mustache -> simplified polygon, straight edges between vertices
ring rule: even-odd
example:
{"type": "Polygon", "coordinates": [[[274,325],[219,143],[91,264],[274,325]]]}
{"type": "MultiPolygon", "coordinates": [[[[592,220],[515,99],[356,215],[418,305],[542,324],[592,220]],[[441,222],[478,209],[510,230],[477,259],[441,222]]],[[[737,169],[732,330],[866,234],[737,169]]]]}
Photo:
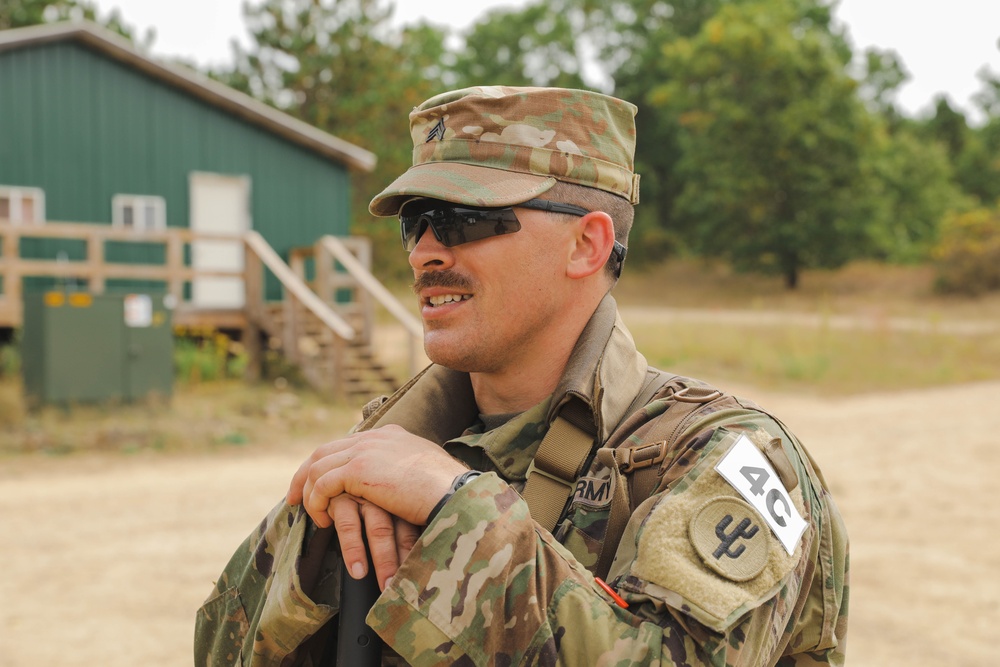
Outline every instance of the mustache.
{"type": "Polygon", "coordinates": [[[457,288],[462,290],[472,292],[474,286],[471,280],[451,270],[445,270],[441,271],[433,271],[422,273],[414,282],[412,288],[417,295],[421,290],[434,287],[438,287],[457,288]]]}

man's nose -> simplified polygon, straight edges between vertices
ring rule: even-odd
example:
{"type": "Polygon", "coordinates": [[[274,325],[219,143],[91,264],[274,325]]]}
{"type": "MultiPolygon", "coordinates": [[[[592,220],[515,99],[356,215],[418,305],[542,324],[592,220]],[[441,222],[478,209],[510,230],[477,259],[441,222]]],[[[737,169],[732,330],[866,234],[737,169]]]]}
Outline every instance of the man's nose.
{"type": "Polygon", "coordinates": [[[414,270],[426,270],[432,268],[450,268],[454,263],[454,254],[452,249],[442,244],[437,238],[430,226],[425,224],[420,230],[417,242],[409,256],[409,263],[414,270]]]}

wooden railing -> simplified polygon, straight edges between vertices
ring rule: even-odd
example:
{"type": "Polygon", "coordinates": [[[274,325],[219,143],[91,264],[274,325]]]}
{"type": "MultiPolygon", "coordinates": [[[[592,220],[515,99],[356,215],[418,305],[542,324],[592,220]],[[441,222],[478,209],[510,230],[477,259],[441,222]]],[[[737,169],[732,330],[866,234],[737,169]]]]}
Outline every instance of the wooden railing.
{"type": "Polygon", "coordinates": [[[422,361],[416,345],[423,333],[420,324],[370,272],[371,252],[369,239],[324,236],[311,247],[291,250],[289,267],[258,232],[251,231],[242,236],[198,233],[180,227],[142,233],[101,224],[57,223],[18,226],[0,219],[0,278],[0,327],[16,327],[22,323],[24,279],[31,276],[81,281],[75,288],[101,294],[112,280],[146,280],[162,283],[174,309],[173,323],[240,330],[251,358],[251,369],[260,370],[263,357],[262,344],[277,341],[284,358],[298,366],[307,380],[317,388],[338,395],[369,395],[393,390],[398,384],[394,376],[376,358],[371,334],[375,327],[373,307],[377,302],[401,323],[407,339],[409,374],[415,373],[422,361]],[[241,307],[203,308],[185,297],[186,285],[202,278],[232,278],[242,282],[245,299],[241,307]],[[241,270],[207,270],[186,264],[187,247],[202,240],[242,243],[245,267],[241,270]],[[23,258],[22,239],[72,240],[85,245],[84,258],[60,260],[23,258]],[[164,261],[156,265],[107,260],[107,243],[162,245],[164,261]],[[281,299],[268,299],[268,275],[276,277],[281,299]],[[307,281],[305,265],[310,257],[314,262],[315,276],[307,281]],[[349,299],[342,299],[344,289],[350,290],[349,299]]]}
{"type": "MultiPolygon", "coordinates": [[[[397,375],[383,365],[384,345],[376,355],[373,333],[376,327],[374,305],[379,304],[400,323],[406,339],[408,375],[414,375],[425,359],[418,352],[417,342],[422,338],[422,324],[371,273],[371,241],[363,237],[322,237],[313,245],[291,249],[287,267],[258,234],[251,232],[246,235],[246,300],[250,341],[261,341],[261,331],[278,338],[286,358],[295,363],[311,383],[339,395],[371,396],[375,393],[390,392],[399,386],[397,375]],[[275,276],[282,289],[281,307],[277,308],[261,299],[265,267],[275,276]]],[[[251,364],[262,358],[262,350],[250,348],[251,364]]]]}
{"type": "Polygon", "coordinates": [[[415,375],[422,360],[418,351],[423,335],[422,323],[394,297],[390,291],[370,273],[370,243],[366,243],[364,247],[368,255],[364,264],[346,245],[350,240],[327,235],[320,238],[316,245],[317,284],[326,286],[319,288],[320,295],[328,302],[334,302],[332,287],[335,283],[330,277],[336,274],[335,263],[339,263],[352,278],[361,295],[358,299],[364,307],[365,325],[362,329],[363,335],[370,336],[375,329],[374,317],[370,302],[372,298],[384,307],[388,313],[400,323],[406,333],[408,365],[408,375],[415,375]]]}
{"type": "Polygon", "coordinates": [[[48,277],[86,282],[85,290],[97,294],[105,292],[107,281],[116,279],[164,282],[166,292],[178,309],[190,308],[192,304],[184,298],[184,284],[200,277],[243,278],[243,272],[238,270],[223,271],[198,269],[185,264],[185,246],[196,241],[240,241],[228,235],[196,233],[186,228],[169,228],[165,230],[141,232],[99,224],[50,222],[40,225],[16,225],[0,218],[0,241],[2,248],[0,255],[0,275],[4,284],[0,297],[0,326],[20,326],[22,316],[23,278],[28,277],[48,277]],[[28,259],[21,257],[21,239],[81,240],[85,245],[85,258],[81,260],[28,259]],[[143,264],[108,261],[105,252],[107,242],[120,242],[128,244],[161,244],[165,249],[165,261],[161,264],[143,264]]]}
{"type": "Polygon", "coordinates": [[[354,328],[339,316],[322,300],[308,286],[277,254],[258,232],[252,231],[246,233],[244,240],[247,250],[245,276],[246,274],[247,309],[257,316],[264,317],[266,301],[264,297],[264,270],[265,265],[275,276],[281,285],[283,292],[282,304],[293,303],[302,307],[340,337],[346,340],[352,340],[356,334],[354,328]]]}
{"type": "Polygon", "coordinates": [[[306,284],[275,252],[259,233],[252,231],[245,234],[245,276],[247,327],[246,345],[250,360],[250,376],[260,376],[263,357],[262,334],[279,338],[283,356],[297,366],[311,385],[320,390],[338,395],[344,395],[343,378],[345,343],[357,337],[355,329],[323,302],[306,284]],[[281,287],[281,299],[276,308],[265,299],[265,269],[269,270],[277,279],[281,287]]]}

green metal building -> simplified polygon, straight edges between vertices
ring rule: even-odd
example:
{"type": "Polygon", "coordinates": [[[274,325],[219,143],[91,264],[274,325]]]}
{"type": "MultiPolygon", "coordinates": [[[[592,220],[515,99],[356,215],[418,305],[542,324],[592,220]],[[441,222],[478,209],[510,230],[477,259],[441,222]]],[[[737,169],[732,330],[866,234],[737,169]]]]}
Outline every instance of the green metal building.
{"type": "MultiPolygon", "coordinates": [[[[42,226],[56,221],[108,225],[136,231],[188,228],[205,232],[238,234],[253,228],[283,257],[291,248],[311,244],[323,234],[348,234],[350,170],[371,170],[375,159],[370,152],[328,134],[186,68],[158,62],[113,33],[90,23],[63,23],[0,31],[0,225],[42,226]]],[[[19,255],[26,259],[79,260],[87,250],[79,239],[20,238],[19,255]]],[[[205,267],[231,268],[242,260],[241,250],[207,242],[189,250],[188,263],[205,267]]],[[[110,242],[103,252],[108,261],[163,263],[163,245],[110,242]]],[[[206,278],[202,291],[191,285],[192,300],[216,307],[238,306],[235,287],[206,278]]],[[[122,280],[120,287],[133,288],[142,281],[122,280]]]]}

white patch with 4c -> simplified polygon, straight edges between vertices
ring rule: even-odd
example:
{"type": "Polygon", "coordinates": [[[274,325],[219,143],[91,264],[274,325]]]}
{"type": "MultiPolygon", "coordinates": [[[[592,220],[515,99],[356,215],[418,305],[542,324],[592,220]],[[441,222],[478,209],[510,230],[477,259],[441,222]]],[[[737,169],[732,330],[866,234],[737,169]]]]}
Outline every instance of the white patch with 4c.
{"type": "Polygon", "coordinates": [[[794,505],[789,494],[770,464],[761,452],[745,435],[741,435],[715,468],[760,514],[789,554],[792,555],[807,524],[794,505]]]}

